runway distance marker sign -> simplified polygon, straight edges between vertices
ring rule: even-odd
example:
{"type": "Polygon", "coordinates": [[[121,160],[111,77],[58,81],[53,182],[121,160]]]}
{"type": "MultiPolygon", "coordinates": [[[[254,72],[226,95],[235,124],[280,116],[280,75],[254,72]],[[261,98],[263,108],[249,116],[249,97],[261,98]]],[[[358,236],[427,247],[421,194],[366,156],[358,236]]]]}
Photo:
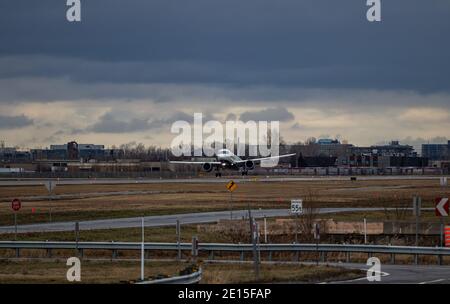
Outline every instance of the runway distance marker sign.
{"type": "Polygon", "coordinates": [[[302,199],[295,199],[291,200],[291,214],[294,214],[299,215],[303,214],[303,203],[302,199]]]}

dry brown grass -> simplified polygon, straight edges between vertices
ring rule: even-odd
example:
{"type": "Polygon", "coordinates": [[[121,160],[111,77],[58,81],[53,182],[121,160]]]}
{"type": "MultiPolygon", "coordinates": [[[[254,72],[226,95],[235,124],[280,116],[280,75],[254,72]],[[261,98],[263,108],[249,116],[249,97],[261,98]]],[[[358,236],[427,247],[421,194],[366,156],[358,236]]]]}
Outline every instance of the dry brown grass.
{"type": "MultiPolygon", "coordinates": [[[[226,179],[223,183],[191,183],[187,184],[177,183],[109,185],[65,185],[56,187],[56,194],[143,190],[150,191],[163,191],[158,194],[107,196],[80,199],[45,201],[24,201],[22,209],[19,213],[19,223],[27,223],[46,222],[50,219],[48,214],[51,206],[54,221],[78,220],[178,213],[223,210],[229,210],[229,194],[225,188],[226,179]],[[31,213],[32,208],[36,208],[36,213],[31,213]]],[[[450,195],[450,189],[443,191],[436,180],[406,180],[336,181],[323,180],[316,181],[262,182],[250,182],[240,183],[237,190],[233,194],[233,209],[245,209],[249,203],[252,208],[289,208],[291,198],[305,197],[313,192],[315,196],[315,205],[320,208],[329,207],[388,207],[403,206],[410,203],[413,193],[422,196],[424,208],[434,206],[433,199],[437,196],[450,195]]],[[[22,187],[0,187],[0,221],[0,225],[10,225],[14,222],[9,199],[14,196],[21,197],[36,195],[46,195],[46,190],[44,186],[26,186],[22,187]]]]}
{"type": "MultiPolygon", "coordinates": [[[[60,259],[52,262],[46,261],[27,260],[19,261],[8,261],[6,260],[0,261],[0,283],[68,283],[66,279],[66,273],[69,267],[65,265],[66,259],[60,259]]],[[[82,261],[81,268],[82,283],[119,283],[123,281],[135,280],[139,278],[140,274],[140,266],[139,262],[119,261],[121,262],[82,261]]],[[[146,277],[160,274],[173,275],[186,266],[180,263],[166,263],[150,262],[146,264],[146,277]]]]}
{"type": "Polygon", "coordinates": [[[252,283],[261,282],[265,283],[282,282],[297,282],[308,283],[333,280],[342,280],[354,278],[361,276],[361,272],[357,270],[350,270],[338,267],[305,265],[298,264],[284,265],[261,265],[259,280],[256,280],[253,265],[249,264],[243,264],[241,265],[210,265],[206,265],[203,279],[204,283],[220,284],[239,283],[252,283]]]}
{"type": "MultiPolygon", "coordinates": [[[[27,260],[17,261],[6,260],[0,261],[0,283],[66,283],[66,272],[68,268],[65,264],[65,259],[50,261],[27,260]]],[[[259,282],[311,282],[348,279],[357,277],[361,275],[361,271],[349,270],[337,267],[294,265],[263,265],[261,267],[261,274],[259,282]]],[[[82,283],[119,283],[123,281],[136,280],[140,273],[140,265],[138,261],[82,261],[81,270],[82,283]]],[[[202,267],[204,272],[202,282],[207,284],[230,283],[250,283],[255,281],[252,265],[246,264],[229,264],[225,265],[215,264],[204,264],[202,267]]],[[[145,277],[154,276],[159,274],[168,275],[175,275],[182,269],[186,267],[187,263],[161,262],[146,262],[145,277]]]]}

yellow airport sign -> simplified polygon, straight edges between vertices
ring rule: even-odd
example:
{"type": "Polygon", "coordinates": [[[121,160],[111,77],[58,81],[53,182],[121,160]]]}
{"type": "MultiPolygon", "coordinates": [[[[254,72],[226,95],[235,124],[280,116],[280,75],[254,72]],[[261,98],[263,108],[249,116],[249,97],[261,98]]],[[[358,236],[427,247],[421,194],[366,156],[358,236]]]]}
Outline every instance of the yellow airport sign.
{"type": "Polygon", "coordinates": [[[237,186],[237,184],[232,180],[228,182],[226,186],[226,187],[230,192],[234,192],[232,191],[236,190],[237,186]]]}

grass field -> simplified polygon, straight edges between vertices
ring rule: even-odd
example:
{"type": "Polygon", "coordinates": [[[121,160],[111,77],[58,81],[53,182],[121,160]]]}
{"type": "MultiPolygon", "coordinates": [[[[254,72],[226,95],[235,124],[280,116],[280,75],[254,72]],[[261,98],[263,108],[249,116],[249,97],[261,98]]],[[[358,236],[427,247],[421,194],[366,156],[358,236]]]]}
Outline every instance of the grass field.
{"type": "MultiPolygon", "coordinates": [[[[68,268],[64,259],[51,261],[27,260],[0,260],[0,283],[70,283],[65,279],[68,268]]],[[[361,271],[328,266],[296,265],[269,265],[261,264],[260,282],[297,282],[312,283],[321,281],[340,280],[352,279],[363,275],[361,271]]],[[[126,281],[138,279],[140,274],[140,261],[82,261],[81,268],[81,283],[119,283],[126,281]]],[[[203,277],[201,283],[205,284],[212,283],[250,283],[255,282],[252,264],[203,264],[203,277]]],[[[160,274],[167,275],[175,275],[182,269],[186,267],[187,263],[163,262],[147,262],[145,266],[145,276],[148,277],[160,274]]]]}
{"type": "MultiPolygon", "coordinates": [[[[53,221],[100,219],[221,210],[229,210],[230,194],[225,190],[226,179],[223,184],[174,184],[168,183],[154,184],[102,185],[77,185],[57,186],[55,194],[96,193],[96,197],[61,199],[51,201],[32,199],[46,194],[45,186],[0,187],[0,225],[13,225],[13,216],[9,205],[12,197],[24,198],[23,207],[18,214],[19,224],[48,222],[51,206],[53,221]],[[100,195],[98,193],[116,191],[156,191],[154,194],[100,195]]],[[[334,207],[397,207],[401,210],[411,205],[413,195],[421,195],[424,207],[434,207],[434,197],[450,195],[450,190],[440,188],[438,180],[405,180],[335,181],[321,180],[294,182],[252,182],[240,183],[233,195],[233,209],[246,209],[248,204],[253,208],[289,208],[291,198],[303,198],[305,205],[317,208],[334,207]]],[[[23,250],[21,256],[36,258],[31,260],[10,260],[16,253],[12,250],[2,250],[0,265],[0,283],[65,283],[66,260],[40,260],[48,254],[44,251],[23,250]]],[[[82,273],[83,283],[118,283],[124,280],[136,279],[139,274],[139,263],[126,260],[139,258],[137,252],[120,252],[117,261],[111,261],[111,252],[86,252],[88,258],[105,259],[101,261],[83,260],[82,273]]],[[[264,264],[261,275],[261,282],[309,282],[346,279],[361,275],[361,273],[330,267],[278,265],[274,267],[264,264]]],[[[204,283],[224,283],[253,282],[252,266],[247,264],[238,265],[204,264],[204,283]]],[[[80,241],[140,241],[140,228],[84,231],[80,231],[80,241]]],[[[365,218],[371,221],[399,219],[398,211],[361,212],[323,215],[319,217],[340,220],[360,221],[365,218]]],[[[201,242],[234,242],[230,235],[199,231],[196,225],[182,225],[181,238],[182,242],[191,242],[192,236],[196,234],[201,242]]],[[[175,227],[156,228],[145,228],[146,242],[176,242],[175,227]]],[[[38,240],[73,241],[75,237],[73,232],[19,234],[18,240],[38,240]]],[[[179,263],[147,262],[147,276],[163,273],[174,274],[186,265],[179,263]]],[[[433,212],[423,211],[422,221],[437,221],[433,212]]],[[[172,254],[152,253],[152,258],[174,258],[172,254]]],[[[75,252],[60,252],[54,250],[53,257],[66,257],[75,252]]],[[[399,257],[397,263],[412,263],[411,256],[399,257]]],[[[14,236],[10,234],[0,234],[0,240],[11,240],[14,236]]],[[[367,256],[354,254],[351,259],[365,261],[367,256]]],[[[432,257],[424,257],[422,263],[437,263],[432,257]]],[[[274,260],[291,260],[291,256],[274,256],[274,260]]],[[[344,256],[330,256],[329,260],[344,260],[344,256]]],[[[401,216],[403,220],[413,219],[408,212],[401,216]]],[[[382,261],[390,261],[387,255],[382,261]]]]}
{"type": "MultiPolygon", "coordinates": [[[[229,210],[230,195],[225,188],[226,180],[222,183],[191,183],[131,184],[109,185],[58,185],[54,194],[97,193],[119,191],[154,191],[158,193],[148,194],[109,195],[76,199],[40,200],[33,200],[33,196],[40,196],[48,194],[44,186],[0,186],[0,225],[13,225],[13,218],[10,203],[12,197],[25,198],[18,216],[19,224],[48,222],[51,209],[52,221],[67,221],[112,218],[222,210],[229,210]]],[[[449,196],[450,188],[443,190],[439,185],[439,180],[397,180],[343,181],[318,180],[313,181],[264,182],[250,181],[239,183],[238,188],[233,194],[233,209],[245,209],[249,203],[252,208],[289,208],[291,198],[303,198],[309,205],[321,208],[328,207],[391,207],[411,205],[411,197],[415,194],[422,196],[424,207],[433,207],[435,196],[449,196]]]]}
{"type": "MultiPolygon", "coordinates": [[[[79,232],[79,241],[120,241],[137,242],[141,240],[141,228],[125,228],[121,229],[83,230],[79,232]]],[[[337,221],[362,221],[363,217],[370,221],[376,221],[394,219],[398,217],[395,211],[378,211],[376,212],[352,212],[333,214],[326,214],[320,215],[319,219],[327,219],[331,218],[337,221]]],[[[233,238],[229,235],[225,234],[219,234],[197,229],[197,225],[181,225],[181,242],[191,242],[193,234],[198,236],[199,240],[204,243],[227,242],[233,242],[233,238]]],[[[71,232],[51,232],[19,233],[16,240],[39,241],[75,241],[75,234],[72,230],[71,232]]],[[[165,227],[145,228],[146,242],[176,242],[176,232],[174,226],[165,227]]],[[[434,215],[434,211],[423,211],[421,220],[424,222],[437,222],[438,218],[434,215]]],[[[15,239],[13,234],[0,234],[0,241],[6,241],[15,239]]],[[[413,220],[414,218],[409,210],[403,220],[413,220]]],[[[269,224],[276,219],[267,219],[269,224]]]]}

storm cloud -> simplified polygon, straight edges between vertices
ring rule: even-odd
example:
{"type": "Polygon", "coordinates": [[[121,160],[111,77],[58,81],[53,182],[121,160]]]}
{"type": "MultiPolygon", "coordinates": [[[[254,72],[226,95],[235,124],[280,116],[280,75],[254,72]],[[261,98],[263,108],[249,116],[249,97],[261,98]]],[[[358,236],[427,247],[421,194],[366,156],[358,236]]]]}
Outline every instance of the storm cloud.
{"type": "Polygon", "coordinates": [[[246,111],[240,115],[240,120],[244,121],[251,121],[249,120],[258,121],[278,121],[283,122],[292,120],[295,118],[294,115],[285,108],[281,107],[276,107],[274,108],[269,108],[258,111],[246,111]]]}
{"type": "Polygon", "coordinates": [[[101,116],[99,120],[93,125],[87,128],[87,131],[90,131],[102,133],[125,133],[137,131],[145,130],[149,128],[148,121],[145,119],[133,118],[129,120],[123,120],[113,115],[113,113],[109,112],[101,116]]]}
{"type": "Polygon", "coordinates": [[[29,118],[24,115],[16,116],[8,116],[0,115],[0,129],[13,129],[25,127],[33,124],[33,120],[29,118]]]}
{"type": "Polygon", "coordinates": [[[383,22],[370,24],[365,18],[367,8],[365,1],[355,0],[334,1],[328,0],[249,0],[245,1],[231,0],[148,1],[130,0],[125,6],[122,0],[82,1],[82,23],[70,23],[65,20],[65,1],[55,0],[31,1],[19,0],[4,0],[0,5],[0,78],[38,77],[51,78],[66,78],[79,82],[150,83],[214,83],[240,85],[264,85],[340,88],[409,89],[424,91],[450,91],[450,43],[448,37],[450,26],[450,2],[443,0],[433,1],[411,0],[383,1],[383,22]]]}
{"type": "Polygon", "coordinates": [[[0,6],[0,127],[4,130],[14,128],[14,132],[1,132],[0,136],[13,143],[47,145],[51,139],[112,143],[150,138],[161,145],[170,142],[169,127],[176,120],[192,121],[193,112],[203,112],[207,119],[225,120],[228,116],[245,120],[280,120],[288,125],[284,137],[292,140],[336,132],[356,143],[368,144],[394,137],[433,138],[437,136],[450,137],[450,39],[450,2],[446,0],[427,1],[421,0],[382,1],[382,23],[366,22],[366,0],[186,0],[128,0],[82,0],[82,23],[66,22],[66,0],[1,0],[0,6]]]}

